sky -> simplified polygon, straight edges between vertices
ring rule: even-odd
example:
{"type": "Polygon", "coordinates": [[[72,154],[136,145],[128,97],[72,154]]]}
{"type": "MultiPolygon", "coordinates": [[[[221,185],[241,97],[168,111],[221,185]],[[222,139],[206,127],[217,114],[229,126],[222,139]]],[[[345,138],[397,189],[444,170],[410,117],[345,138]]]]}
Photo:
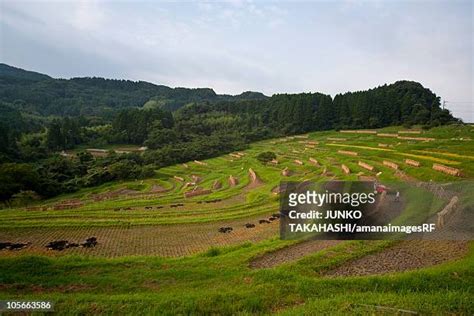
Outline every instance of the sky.
{"type": "Polygon", "coordinates": [[[0,62],[62,78],[89,76],[147,81],[174,87],[212,87],[217,93],[238,94],[244,91],[259,91],[269,95],[277,93],[319,92],[333,95],[350,91],[363,90],[399,80],[411,80],[418,81],[441,97],[454,115],[474,123],[473,84],[474,65],[473,60],[473,1],[385,0],[359,1],[355,0],[297,1],[258,1],[242,0],[220,1],[44,1],[0,0],[0,62]]]}

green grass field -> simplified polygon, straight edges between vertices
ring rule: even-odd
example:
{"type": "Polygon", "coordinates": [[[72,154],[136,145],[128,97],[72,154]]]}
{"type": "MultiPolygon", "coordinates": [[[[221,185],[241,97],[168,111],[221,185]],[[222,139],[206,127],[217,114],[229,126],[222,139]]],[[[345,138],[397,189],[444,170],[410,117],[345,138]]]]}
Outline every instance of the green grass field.
{"type": "MultiPolygon", "coordinates": [[[[395,242],[379,241],[347,241],[271,268],[257,269],[248,267],[251,260],[297,243],[278,239],[278,223],[259,225],[258,221],[278,212],[279,197],[271,191],[283,180],[315,180],[377,178],[382,182],[401,181],[425,181],[459,183],[459,192],[464,191],[461,202],[464,207],[472,207],[474,199],[470,182],[474,177],[474,126],[449,126],[400,136],[433,138],[426,141],[357,133],[321,132],[254,143],[239,158],[228,155],[206,160],[204,165],[194,162],[162,168],[153,179],[113,183],[44,201],[32,206],[0,210],[0,241],[32,242],[31,246],[18,251],[0,250],[0,299],[42,299],[54,301],[59,314],[228,314],[279,313],[287,315],[302,314],[357,314],[380,313],[395,314],[400,309],[426,314],[451,314],[472,315],[474,311],[474,244],[469,244],[466,254],[455,260],[403,272],[353,277],[328,277],[326,272],[372,254],[382,253],[393,246],[395,242]],[[63,239],[79,242],[90,236],[97,236],[99,244],[93,249],[77,248],[59,252],[46,250],[44,246],[49,241],[63,239]],[[208,194],[185,199],[184,193],[193,187],[183,188],[184,183],[193,181],[192,174],[200,177],[199,188],[213,190],[208,194]],[[278,165],[264,165],[255,158],[264,150],[277,153],[278,165]],[[452,176],[432,169],[433,163],[461,169],[461,176],[452,176]],[[81,206],[68,209],[57,209],[64,201],[74,201],[81,206]],[[260,179],[260,183],[251,183],[248,173],[251,167],[260,179]],[[222,226],[233,226],[234,232],[222,235],[217,229],[222,226]],[[385,166],[384,159],[398,164],[402,173],[385,166]],[[420,168],[407,165],[405,158],[421,162],[420,168]],[[231,186],[228,181],[230,174],[240,180],[237,186],[231,186]],[[372,172],[358,165],[359,160],[375,167],[372,172]],[[285,167],[293,173],[288,178],[281,175],[285,167]],[[348,166],[352,173],[344,174],[340,164],[348,166]],[[244,223],[255,223],[256,229],[245,229],[244,223]],[[219,189],[211,188],[217,179],[223,186],[219,189]],[[339,150],[356,152],[357,156],[342,154],[339,150]],[[310,158],[317,159],[319,166],[312,164],[310,158]],[[174,176],[185,178],[183,183],[174,176]]],[[[431,215],[440,210],[448,201],[427,194],[408,207],[405,216],[417,217],[422,204],[432,201],[431,215]]],[[[385,134],[396,133],[403,127],[390,127],[378,131],[385,134]]]]}

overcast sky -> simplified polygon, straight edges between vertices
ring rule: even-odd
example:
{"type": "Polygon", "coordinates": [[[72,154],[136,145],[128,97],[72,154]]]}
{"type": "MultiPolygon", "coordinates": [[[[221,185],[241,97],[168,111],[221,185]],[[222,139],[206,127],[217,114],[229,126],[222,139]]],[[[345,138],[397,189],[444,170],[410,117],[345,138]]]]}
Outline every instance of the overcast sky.
{"type": "Polygon", "coordinates": [[[263,2],[251,1],[200,2],[116,1],[42,1],[0,0],[0,61],[15,66],[48,74],[54,77],[96,76],[148,81],[171,86],[198,87],[211,87],[218,93],[237,94],[247,90],[260,91],[268,95],[281,92],[320,92],[334,95],[342,92],[366,89],[404,79],[418,81],[446,100],[449,110],[466,121],[474,122],[473,87],[473,1],[331,1],[298,2],[294,1],[263,2]]]}

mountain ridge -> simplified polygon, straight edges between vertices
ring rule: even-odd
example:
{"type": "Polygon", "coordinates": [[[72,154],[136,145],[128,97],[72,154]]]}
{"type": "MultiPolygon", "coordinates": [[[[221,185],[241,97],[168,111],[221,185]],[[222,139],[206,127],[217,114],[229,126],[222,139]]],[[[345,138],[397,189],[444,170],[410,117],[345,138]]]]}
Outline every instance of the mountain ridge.
{"type": "Polygon", "coordinates": [[[109,114],[122,108],[135,107],[141,107],[147,102],[154,99],[159,100],[161,109],[174,111],[186,104],[205,101],[260,100],[269,98],[260,92],[244,92],[238,95],[217,94],[212,88],[198,88],[170,87],[143,81],[136,81],[120,79],[110,79],[99,77],[76,77],[68,79],[57,78],[4,64],[0,64],[0,101],[11,103],[20,100],[28,104],[28,108],[35,114],[46,116],[51,115],[70,116],[85,115],[100,116],[109,114]]]}

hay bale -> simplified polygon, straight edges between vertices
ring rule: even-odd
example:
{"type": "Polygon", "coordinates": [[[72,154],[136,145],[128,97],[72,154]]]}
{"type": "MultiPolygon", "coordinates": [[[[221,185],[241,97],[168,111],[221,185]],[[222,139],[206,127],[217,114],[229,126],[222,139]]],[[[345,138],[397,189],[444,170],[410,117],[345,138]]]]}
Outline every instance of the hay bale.
{"type": "Polygon", "coordinates": [[[388,144],[379,143],[378,146],[379,147],[384,147],[385,148],[389,146],[388,144]]]}
{"type": "Polygon", "coordinates": [[[424,141],[432,141],[436,140],[434,138],[420,137],[415,137],[401,136],[397,136],[398,139],[407,140],[424,141]]]}
{"type": "Polygon", "coordinates": [[[366,169],[370,171],[373,171],[374,169],[374,167],[368,164],[361,161],[360,162],[359,160],[358,165],[361,167],[366,169]]]}
{"type": "Polygon", "coordinates": [[[190,167],[185,163],[184,163],[181,165],[185,168],[186,168],[190,167]]]}
{"type": "Polygon", "coordinates": [[[299,160],[295,159],[297,160],[294,160],[295,163],[299,165],[303,165],[303,162],[299,160]]]}
{"type": "Polygon", "coordinates": [[[212,187],[214,190],[218,190],[218,189],[222,188],[222,184],[220,180],[215,180],[213,183],[212,187]]]}
{"type": "Polygon", "coordinates": [[[248,173],[249,171],[249,176],[252,183],[259,182],[260,182],[260,180],[255,172],[252,168],[249,168],[248,173]]]}
{"type": "Polygon", "coordinates": [[[344,141],[348,140],[346,138],[342,138],[328,137],[327,140],[332,141],[344,141]]]}
{"type": "Polygon", "coordinates": [[[315,145],[307,144],[305,146],[306,149],[310,148],[308,149],[314,149],[315,147],[315,145]]]}
{"type": "Polygon", "coordinates": [[[199,165],[205,166],[208,164],[206,163],[201,161],[195,160],[194,161],[195,163],[199,165]]]}
{"type": "Polygon", "coordinates": [[[196,175],[191,175],[192,180],[196,183],[200,183],[202,180],[202,178],[196,175]]]}
{"type": "Polygon", "coordinates": [[[271,164],[278,165],[279,162],[277,161],[279,160],[273,159],[269,162],[271,164]]]}
{"type": "Polygon", "coordinates": [[[242,157],[243,156],[245,156],[245,153],[241,152],[237,152],[238,155],[242,157]]]}
{"type": "Polygon", "coordinates": [[[399,168],[398,164],[391,162],[392,161],[383,160],[383,165],[387,166],[388,167],[393,169],[398,170],[399,168]]]}
{"type": "Polygon", "coordinates": [[[438,171],[454,176],[460,176],[461,174],[461,170],[456,168],[450,167],[435,163],[432,168],[437,171],[438,171]]]}
{"type": "Polygon", "coordinates": [[[301,154],[301,152],[297,150],[293,149],[292,152],[293,153],[301,154]]]}
{"type": "Polygon", "coordinates": [[[357,152],[342,150],[338,150],[338,153],[346,155],[354,156],[358,156],[358,153],[357,152]]]}
{"type": "Polygon", "coordinates": [[[344,133],[348,133],[365,134],[375,134],[378,132],[374,130],[342,130],[339,132],[344,133]]]}
{"type": "Polygon", "coordinates": [[[285,167],[282,171],[281,175],[282,174],[284,176],[291,176],[291,171],[287,168],[289,167],[285,167]]]}
{"type": "Polygon", "coordinates": [[[185,189],[191,186],[195,186],[197,184],[190,182],[188,182],[184,184],[183,189],[185,189]]]}
{"type": "Polygon", "coordinates": [[[450,201],[443,209],[443,210],[437,213],[437,227],[439,228],[443,228],[448,220],[450,219],[457,209],[459,199],[456,195],[450,201]]]}
{"type": "Polygon", "coordinates": [[[417,161],[410,159],[405,159],[405,163],[411,166],[418,167],[422,166],[421,165],[421,163],[417,161]]]}
{"type": "Polygon", "coordinates": [[[237,154],[232,153],[228,154],[232,157],[237,158],[241,158],[241,156],[237,154]]]}
{"type": "Polygon", "coordinates": [[[344,173],[346,174],[350,174],[351,172],[350,170],[346,165],[342,164],[341,167],[344,173]]]}
{"type": "Polygon", "coordinates": [[[306,141],[306,144],[311,145],[317,145],[320,143],[317,141],[306,141]]]}
{"type": "Polygon", "coordinates": [[[306,139],[310,136],[308,135],[297,135],[293,137],[296,137],[294,138],[302,139],[306,139]]]}
{"type": "Polygon", "coordinates": [[[326,171],[324,175],[328,177],[333,177],[336,175],[334,173],[330,171],[326,171]]]}
{"type": "Polygon", "coordinates": [[[317,160],[311,157],[310,156],[309,160],[313,165],[318,166],[319,166],[319,164],[317,160]]]}
{"type": "Polygon", "coordinates": [[[397,132],[400,134],[421,134],[421,130],[402,130],[397,132]]]}
{"type": "Polygon", "coordinates": [[[178,176],[174,176],[173,178],[178,181],[183,182],[184,182],[184,178],[178,176]]]}
{"type": "Polygon", "coordinates": [[[238,179],[231,175],[229,177],[229,184],[230,186],[234,186],[238,185],[239,181],[238,183],[238,179]]]}
{"type": "Polygon", "coordinates": [[[276,195],[277,195],[285,191],[288,187],[288,183],[281,183],[276,186],[272,188],[271,192],[276,195]]]}
{"type": "Polygon", "coordinates": [[[377,133],[377,136],[382,137],[392,137],[396,138],[400,135],[397,134],[389,133],[377,133]]]}
{"type": "Polygon", "coordinates": [[[105,153],[105,154],[109,151],[105,149],[99,149],[89,148],[91,149],[86,149],[86,151],[92,154],[97,153],[105,153]]]}

